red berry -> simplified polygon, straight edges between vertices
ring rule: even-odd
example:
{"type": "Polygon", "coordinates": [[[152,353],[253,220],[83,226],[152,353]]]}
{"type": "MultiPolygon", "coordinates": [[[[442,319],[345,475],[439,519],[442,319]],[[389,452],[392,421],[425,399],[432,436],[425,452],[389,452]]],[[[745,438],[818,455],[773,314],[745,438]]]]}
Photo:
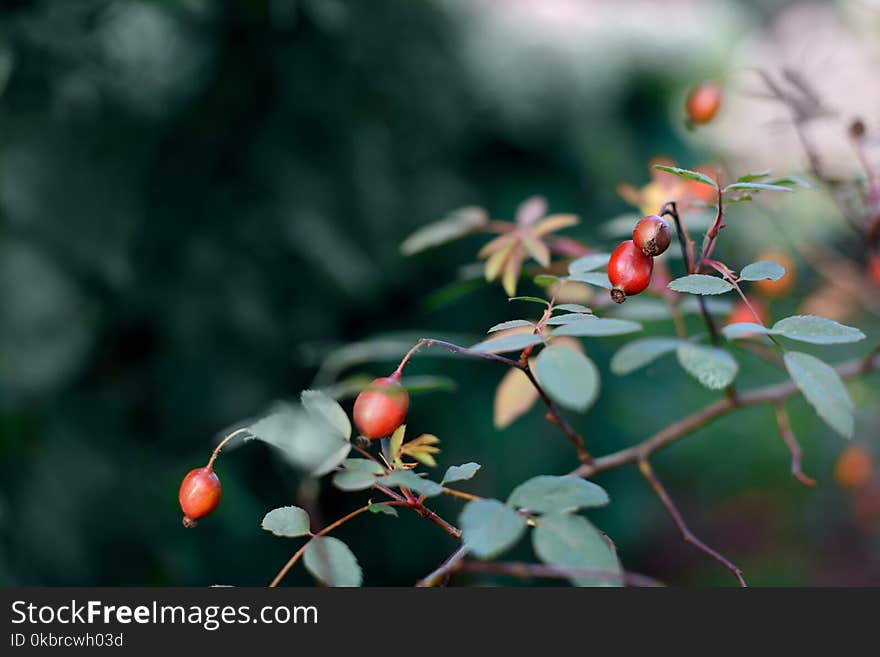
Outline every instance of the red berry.
{"type": "Polygon", "coordinates": [[[660,217],[655,215],[651,215],[643,218],[636,225],[633,231],[633,240],[636,246],[643,251],[646,256],[656,256],[661,254],[666,251],[671,242],[671,232],[670,227],[667,221],[660,217]]]}
{"type": "Polygon", "coordinates": [[[354,405],[354,421],[361,435],[370,439],[377,439],[386,437],[392,434],[404,421],[408,410],[409,398],[407,391],[400,385],[400,373],[395,373],[388,377],[375,379],[370,386],[359,394],[354,405]]]}
{"type": "Polygon", "coordinates": [[[696,86],[689,94],[686,103],[686,109],[689,120],[694,124],[705,124],[711,121],[716,114],[720,107],[722,99],[722,90],[720,86],[713,82],[705,82],[696,86]]]}
{"type": "Polygon", "coordinates": [[[870,255],[868,266],[869,274],[874,285],[880,287],[880,252],[875,252],[870,255]]]}
{"type": "Polygon", "coordinates": [[[608,276],[613,288],[611,292],[611,299],[617,303],[622,303],[628,295],[635,295],[646,289],[650,283],[653,269],[653,258],[645,255],[635,244],[631,239],[621,243],[612,253],[608,266],[608,276]]]}
{"type": "Polygon", "coordinates": [[[183,523],[185,527],[194,527],[197,519],[206,516],[216,509],[221,500],[222,490],[220,480],[210,467],[202,467],[191,470],[184,478],[179,489],[179,503],[184,514],[183,523]]]}

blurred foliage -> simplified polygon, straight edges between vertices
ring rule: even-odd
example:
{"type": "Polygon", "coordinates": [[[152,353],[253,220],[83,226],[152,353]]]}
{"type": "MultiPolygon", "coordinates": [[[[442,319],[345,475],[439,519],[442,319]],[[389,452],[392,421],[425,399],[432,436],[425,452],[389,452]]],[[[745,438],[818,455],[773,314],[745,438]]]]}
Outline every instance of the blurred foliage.
{"type": "MultiPolygon", "coordinates": [[[[601,242],[600,224],[629,209],[614,191],[617,182],[647,183],[646,161],[660,153],[693,167],[708,156],[669,121],[693,77],[716,74],[720,53],[706,51],[701,71],[690,61],[601,60],[596,75],[566,80],[551,58],[538,58],[529,71],[529,94],[514,85],[518,72],[486,65],[493,51],[466,46],[472,18],[449,2],[294,0],[112,2],[108,0],[16,0],[0,13],[0,585],[259,585],[268,582],[296,545],[259,530],[266,510],[297,502],[321,523],[352,509],[351,496],[300,478],[258,442],[224,452],[216,467],[224,485],[224,505],[195,531],[183,530],[175,494],[182,474],[205,461],[222,430],[308,388],[329,349],[382,333],[477,336],[496,322],[514,317],[500,288],[480,286],[439,306],[425,303],[480,246],[474,238],[405,260],[397,249],[406,234],[457,207],[477,204],[510,221],[519,202],[535,192],[547,196],[551,212],[577,212],[585,220],[569,235],[601,242]],[[509,77],[487,87],[486,70],[509,77]]],[[[799,399],[788,403],[818,489],[806,491],[788,477],[788,456],[773,427],[771,409],[752,408],[716,423],[659,456],[655,465],[697,534],[738,561],[754,584],[880,583],[877,519],[858,525],[852,518],[853,497],[833,486],[831,469],[841,444],[799,399]]],[[[443,438],[440,467],[473,460],[484,464],[473,491],[504,498],[515,485],[538,473],[565,473],[574,465],[570,448],[535,410],[500,432],[492,428],[493,391],[505,373],[491,364],[419,357],[410,373],[444,375],[458,382],[458,390],[413,396],[408,426],[443,438]]],[[[714,397],[665,361],[621,380],[608,373],[607,362],[622,340],[587,345],[602,372],[602,394],[593,412],[574,419],[594,453],[621,448],[714,397]]],[[[625,566],[676,583],[728,583],[729,574],[685,545],[636,471],[627,468],[599,478],[613,500],[594,520],[616,540],[625,566]]],[[[338,533],[358,554],[368,584],[410,584],[437,565],[455,546],[427,523],[403,513],[400,518],[361,517],[338,533]]],[[[876,377],[851,386],[861,412],[857,435],[877,434],[876,377]]],[[[779,380],[778,372],[743,354],[742,385],[779,380]]],[[[388,374],[390,365],[363,360],[347,374],[388,374]]],[[[444,498],[436,509],[454,521],[461,504],[444,498]]],[[[794,311],[794,302],[776,298],[771,313],[794,311]]],[[[513,558],[532,559],[526,544],[513,558]]],[[[289,583],[311,582],[300,570],[289,583]]],[[[733,256],[748,263],[752,250],[733,256]]],[[[842,347],[840,358],[861,352],[842,347]]],[[[743,219],[757,225],[756,210],[743,219]]]]}

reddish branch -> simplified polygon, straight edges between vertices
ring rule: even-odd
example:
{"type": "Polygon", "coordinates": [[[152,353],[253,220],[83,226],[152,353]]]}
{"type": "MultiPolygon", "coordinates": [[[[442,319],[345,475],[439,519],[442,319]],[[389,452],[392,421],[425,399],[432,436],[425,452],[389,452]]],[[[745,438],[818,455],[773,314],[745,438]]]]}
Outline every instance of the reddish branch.
{"type": "Polygon", "coordinates": [[[816,481],[802,472],[802,451],[795,435],[792,429],[787,411],[786,412],[784,401],[781,400],[774,403],[776,419],[779,432],[782,439],[791,453],[791,473],[793,477],[803,484],[810,487],[815,486],[816,481]]]}

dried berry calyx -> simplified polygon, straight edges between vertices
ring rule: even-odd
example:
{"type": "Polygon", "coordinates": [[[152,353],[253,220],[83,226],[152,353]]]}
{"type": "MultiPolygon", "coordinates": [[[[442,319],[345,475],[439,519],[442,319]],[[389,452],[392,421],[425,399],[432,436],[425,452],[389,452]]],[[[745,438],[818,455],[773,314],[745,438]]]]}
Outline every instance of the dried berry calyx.
{"type": "Polygon", "coordinates": [[[379,378],[372,381],[368,388],[359,394],[354,405],[354,420],[360,434],[369,439],[377,439],[390,436],[405,420],[409,404],[409,397],[407,391],[400,384],[401,375],[399,371],[388,377],[379,378]]]}
{"type": "Polygon", "coordinates": [[[633,231],[633,242],[647,256],[656,256],[666,252],[671,242],[671,228],[666,220],[656,215],[649,215],[640,220],[636,225],[633,231]]]}
{"type": "Polygon", "coordinates": [[[197,520],[210,514],[220,504],[222,493],[222,488],[219,478],[210,466],[192,469],[184,478],[179,489],[179,503],[184,514],[183,525],[189,528],[195,527],[197,520]]]}
{"type": "Polygon", "coordinates": [[[622,303],[628,296],[637,294],[645,290],[650,283],[653,270],[653,258],[644,254],[642,250],[631,239],[621,243],[612,253],[608,266],[608,276],[612,285],[611,298],[616,303],[622,303]]]}

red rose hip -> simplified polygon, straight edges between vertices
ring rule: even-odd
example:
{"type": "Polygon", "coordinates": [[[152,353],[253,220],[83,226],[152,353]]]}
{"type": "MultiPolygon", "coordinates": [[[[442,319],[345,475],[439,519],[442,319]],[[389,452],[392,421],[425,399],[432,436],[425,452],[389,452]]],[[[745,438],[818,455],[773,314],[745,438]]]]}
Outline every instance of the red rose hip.
{"type": "Polygon", "coordinates": [[[666,251],[671,242],[671,231],[668,222],[662,218],[656,215],[651,215],[643,218],[637,223],[633,231],[633,241],[638,248],[642,250],[645,255],[654,257],[661,254],[666,251]]]}
{"type": "Polygon", "coordinates": [[[653,269],[653,258],[645,255],[635,244],[632,239],[621,243],[612,253],[608,266],[608,276],[613,288],[611,292],[611,299],[617,303],[623,303],[628,295],[635,295],[646,289],[650,283],[653,269]]]}
{"type": "Polygon", "coordinates": [[[184,478],[179,489],[179,502],[184,515],[183,522],[184,526],[190,528],[196,526],[196,520],[208,515],[218,506],[221,500],[222,490],[220,480],[210,466],[192,469],[184,478]]]}
{"type": "Polygon", "coordinates": [[[719,110],[722,99],[722,89],[717,83],[711,82],[703,82],[695,87],[690,93],[687,98],[686,105],[686,110],[689,121],[694,124],[700,125],[705,124],[711,121],[719,110]]]}
{"type": "Polygon", "coordinates": [[[354,405],[354,420],[360,434],[369,439],[377,439],[386,437],[392,434],[405,420],[409,404],[409,397],[407,391],[400,385],[400,374],[396,371],[392,376],[375,379],[370,386],[359,394],[354,405]]]}

